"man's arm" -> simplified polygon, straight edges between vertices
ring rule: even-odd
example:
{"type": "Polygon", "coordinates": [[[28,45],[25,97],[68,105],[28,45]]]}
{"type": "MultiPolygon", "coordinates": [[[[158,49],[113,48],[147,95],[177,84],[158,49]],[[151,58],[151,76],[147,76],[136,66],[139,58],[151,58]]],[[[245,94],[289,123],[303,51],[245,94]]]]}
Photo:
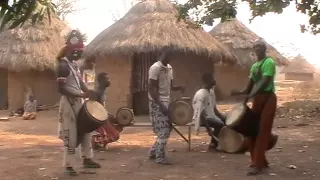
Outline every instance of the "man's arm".
{"type": "Polygon", "coordinates": [[[184,87],[181,85],[174,85],[173,80],[171,80],[171,90],[174,91],[179,91],[180,89],[180,91],[184,90],[184,87]]]}
{"type": "Polygon", "coordinates": [[[80,80],[80,87],[83,92],[88,92],[89,90],[89,89],[85,82],[81,79],[80,80]]]}
{"type": "Polygon", "coordinates": [[[80,93],[76,93],[72,91],[69,90],[65,87],[67,82],[66,81],[67,76],[68,78],[70,71],[69,66],[66,61],[65,63],[63,60],[60,60],[58,65],[57,74],[58,91],[62,94],[69,97],[80,97],[84,96],[80,93]]]}

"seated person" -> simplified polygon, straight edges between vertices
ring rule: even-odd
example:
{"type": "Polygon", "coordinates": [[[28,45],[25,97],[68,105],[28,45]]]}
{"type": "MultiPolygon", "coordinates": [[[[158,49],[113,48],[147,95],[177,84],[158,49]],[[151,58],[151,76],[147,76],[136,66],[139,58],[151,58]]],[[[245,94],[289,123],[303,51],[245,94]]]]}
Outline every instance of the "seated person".
{"type": "Polygon", "coordinates": [[[225,121],[226,117],[217,110],[216,105],[215,93],[214,92],[215,81],[212,73],[204,73],[202,76],[202,88],[197,91],[194,96],[193,101],[193,110],[194,108],[193,121],[195,122],[195,126],[196,132],[198,135],[200,125],[201,126],[205,126],[207,130],[209,136],[211,136],[211,142],[209,146],[210,149],[217,149],[218,145],[218,141],[216,139],[221,129],[221,128],[225,126],[225,121]],[[214,128],[214,131],[212,131],[212,128],[214,128]]]}
{"type": "MultiPolygon", "coordinates": [[[[107,150],[106,145],[113,142],[118,141],[119,137],[118,133],[122,131],[123,129],[122,127],[113,123],[115,122],[114,117],[110,113],[108,119],[110,123],[107,123],[101,127],[96,130],[93,134],[92,140],[93,148],[96,150],[107,150]],[[116,131],[118,132],[113,132],[116,131]]],[[[105,106],[105,100],[106,102],[105,94],[105,90],[110,86],[110,82],[108,74],[103,72],[104,73],[99,73],[96,80],[97,84],[95,88],[96,95],[96,100],[104,106],[105,106]]]]}
{"type": "Polygon", "coordinates": [[[24,107],[24,112],[22,118],[24,120],[31,120],[36,118],[37,114],[37,102],[32,94],[31,96],[30,94],[29,99],[25,104],[24,107]]]}

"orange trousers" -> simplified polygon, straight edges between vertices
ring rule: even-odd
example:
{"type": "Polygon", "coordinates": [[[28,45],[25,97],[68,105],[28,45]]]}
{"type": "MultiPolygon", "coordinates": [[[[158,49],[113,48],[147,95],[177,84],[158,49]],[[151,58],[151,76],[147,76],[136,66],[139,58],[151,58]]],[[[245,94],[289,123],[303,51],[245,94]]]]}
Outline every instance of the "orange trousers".
{"type": "Polygon", "coordinates": [[[252,140],[250,147],[251,161],[251,165],[252,165],[258,168],[262,168],[267,165],[268,165],[268,161],[266,159],[265,152],[267,151],[268,145],[269,140],[271,136],[272,128],[275,116],[277,105],[277,98],[275,94],[273,93],[264,93],[262,94],[258,94],[254,97],[252,106],[252,110],[257,113],[260,114],[260,119],[259,132],[257,137],[253,139],[252,140]]]}

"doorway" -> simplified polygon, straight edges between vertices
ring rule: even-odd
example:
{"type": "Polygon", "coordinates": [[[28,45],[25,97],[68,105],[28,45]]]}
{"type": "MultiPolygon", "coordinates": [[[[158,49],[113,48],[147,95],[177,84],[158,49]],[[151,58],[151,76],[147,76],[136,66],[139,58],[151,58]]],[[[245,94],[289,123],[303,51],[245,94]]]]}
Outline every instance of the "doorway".
{"type": "Polygon", "coordinates": [[[132,98],[133,110],[136,116],[137,115],[145,115],[149,114],[149,110],[148,106],[149,102],[148,97],[148,72],[151,65],[156,62],[156,53],[140,53],[138,54],[134,54],[132,68],[131,91],[133,99],[132,98]]]}

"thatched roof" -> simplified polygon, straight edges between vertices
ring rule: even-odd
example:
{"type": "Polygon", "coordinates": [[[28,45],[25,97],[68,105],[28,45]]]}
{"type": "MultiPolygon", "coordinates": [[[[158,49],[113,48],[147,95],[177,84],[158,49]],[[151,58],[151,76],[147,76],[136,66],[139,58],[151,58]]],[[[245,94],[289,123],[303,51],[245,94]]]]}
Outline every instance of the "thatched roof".
{"type": "Polygon", "coordinates": [[[235,60],[228,51],[227,52],[221,43],[220,43],[208,33],[201,29],[197,28],[192,28],[182,21],[177,22],[177,11],[172,4],[167,0],[147,0],[137,4],[129,10],[129,11],[124,17],[102,32],[87,46],[84,54],[86,58],[94,58],[99,56],[118,55],[129,55],[133,53],[148,52],[156,52],[164,48],[168,48],[173,51],[180,52],[190,52],[210,57],[219,61],[223,59],[233,61],[235,60]]]}
{"type": "MultiPolygon", "coordinates": [[[[218,24],[209,32],[222,43],[236,56],[237,60],[237,64],[242,67],[250,67],[255,61],[251,55],[254,41],[261,38],[256,34],[235,18],[234,18],[218,24]]],[[[275,59],[277,65],[286,65],[289,61],[284,57],[273,47],[269,44],[267,44],[267,55],[275,59]]]]}
{"type": "Polygon", "coordinates": [[[18,72],[32,70],[41,71],[49,69],[49,70],[54,69],[56,56],[65,43],[65,36],[70,30],[67,25],[58,19],[53,17],[50,26],[48,21],[44,21],[43,23],[32,26],[31,23],[28,23],[19,28],[17,28],[0,32],[0,68],[4,68],[9,70],[18,72]]]}
{"type": "Polygon", "coordinates": [[[288,66],[284,68],[281,72],[282,73],[315,73],[316,70],[314,66],[309,63],[302,55],[299,55],[293,59],[288,66]]]}

